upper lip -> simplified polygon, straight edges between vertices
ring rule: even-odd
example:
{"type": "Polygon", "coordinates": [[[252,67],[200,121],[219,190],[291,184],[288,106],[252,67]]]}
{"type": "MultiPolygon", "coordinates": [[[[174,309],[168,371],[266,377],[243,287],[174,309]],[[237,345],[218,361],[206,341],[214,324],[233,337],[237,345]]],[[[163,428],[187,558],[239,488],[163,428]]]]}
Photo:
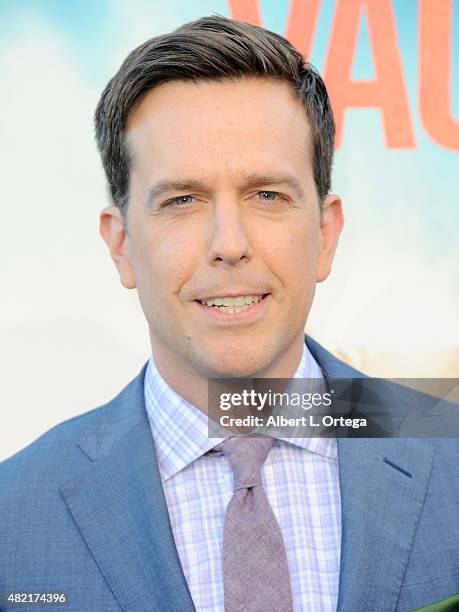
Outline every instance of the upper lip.
{"type": "Polygon", "coordinates": [[[200,301],[207,300],[219,298],[230,298],[234,297],[253,296],[264,296],[268,294],[267,292],[264,292],[248,290],[247,291],[229,292],[216,293],[211,296],[201,297],[196,299],[200,301]]]}

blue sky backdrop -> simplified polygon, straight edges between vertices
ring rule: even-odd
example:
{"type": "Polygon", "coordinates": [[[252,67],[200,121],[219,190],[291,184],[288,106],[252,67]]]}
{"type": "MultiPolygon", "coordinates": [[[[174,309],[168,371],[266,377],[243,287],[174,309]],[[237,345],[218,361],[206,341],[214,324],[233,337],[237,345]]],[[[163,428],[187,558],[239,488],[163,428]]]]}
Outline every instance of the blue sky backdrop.
{"type": "MultiPolygon", "coordinates": [[[[186,21],[214,13],[231,16],[225,0],[97,0],[0,0],[0,75],[2,82],[2,166],[7,172],[3,218],[10,222],[11,290],[7,304],[12,322],[31,321],[26,305],[31,289],[18,279],[37,277],[46,285],[35,305],[34,317],[67,316],[84,319],[84,312],[98,325],[94,312],[102,302],[100,278],[91,278],[81,289],[82,295],[92,291],[93,303],[71,294],[75,286],[71,274],[88,274],[102,254],[94,226],[89,227],[107,201],[103,176],[92,135],[92,114],[101,91],[129,51],[149,37],[171,30],[186,21]],[[56,276],[69,285],[69,303],[56,291],[56,276]],[[86,249],[76,242],[75,233],[86,237],[86,249]],[[53,272],[51,280],[41,267],[46,261],[53,272]],[[55,238],[56,223],[60,223],[61,238],[55,238]],[[34,260],[38,248],[42,265],[34,260]]],[[[415,372],[434,371],[423,356],[437,350],[457,357],[459,334],[457,313],[459,309],[459,167],[458,152],[439,146],[426,134],[419,117],[418,82],[417,0],[392,0],[417,147],[411,150],[386,149],[381,112],[377,109],[349,109],[346,114],[342,146],[337,152],[332,189],[343,197],[347,221],[332,277],[319,287],[308,325],[317,338],[355,363],[382,372],[407,373],[406,363],[416,363],[415,372]],[[388,365],[385,352],[397,350],[400,356],[388,365]]],[[[322,71],[336,5],[335,0],[323,0],[310,60],[322,71]]],[[[362,18],[352,78],[369,80],[375,76],[366,18],[362,18]]],[[[284,35],[289,5],[289,0],[260,0],[263,26],[284,35]]],[[[459,121],[459,1],[453,0],[452,113],[459,121]]],[[[113,303],[118,303],[120,291],[112,279],[113,303]]],[[[114,313],[112,323],[121,343],[126,339],[116,326],[114,313]]],[[[451,372],[447,365],[440,372],[451,372]]]]}

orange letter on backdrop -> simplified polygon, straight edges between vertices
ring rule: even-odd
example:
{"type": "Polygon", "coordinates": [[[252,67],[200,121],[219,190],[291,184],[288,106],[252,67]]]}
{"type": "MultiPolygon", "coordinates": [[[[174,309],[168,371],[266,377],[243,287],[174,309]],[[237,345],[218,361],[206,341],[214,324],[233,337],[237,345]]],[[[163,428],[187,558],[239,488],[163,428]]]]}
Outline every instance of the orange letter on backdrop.
{"type": "MultiPolygon", "coordinates": [[[[309,57],[313,38],[315,31],[320,10],[321,0],[291,0],[286,32],[285,37],[307,58],[309,57]]],[[[234,20],[244,21],[253,25],[261,26],[261,17],[257,0],[229,0],[229,5],[231,16],[234,20]]]]}
{"type": "Polygon", "coordinates": [[[313,38],[315,32],[320,11],[321,0],[292,0],[286,30],[286,37],[303,55],[307,60],[310,56],[313,38]]]}
{"type": "Polygon", "coordinates": [[[452,76],[451,67],[451,39],[452,17],[452,2],[448,0],[420,0],[420,30],[419,34],[420,56],[420,112],[423,125],[430,136],[439,144],[452,149],[459,150],[459,121],[455,121],[451,115],[450,102],[452,76]]]}
{"type": "Polygon", "coordinates": [[[229,0],[229,6],[232,19],[249,23],[253,25],[261,26],[261,18],[257,0],[229,0]]]}
{"type": "Polygon", "coordinates": [[[390,0],[338,0],[333,29],[325,70],[325,79],[334,111],[337,127],[336,148],[341,144],[344,112],[347,107],[374,107],[381,108],[383,114],[387,147],[392,148],[411,148],[415,146],[415,142],[396,35],[394,19],[390,0]],[[367,10],[370,38],[372,42],[376,79],[371,81],[351,81],[351,74],[357,41],[361,11],[365,5],[367,10]]]}

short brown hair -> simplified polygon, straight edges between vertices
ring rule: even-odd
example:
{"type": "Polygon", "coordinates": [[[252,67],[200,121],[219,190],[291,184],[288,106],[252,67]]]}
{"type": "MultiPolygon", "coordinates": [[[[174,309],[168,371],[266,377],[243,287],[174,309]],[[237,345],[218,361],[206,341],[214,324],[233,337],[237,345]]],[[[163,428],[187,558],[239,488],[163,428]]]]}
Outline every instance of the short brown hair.
{"type": "Polygon", "coordinates": [[[128,116],[134,105],[148,91],[164,83],[175,80],[198,81],[232,80],[244,77],[260,77],[276,79],[288,83],[305,109],[312,135],[313,174],[320,203],[330,190],[335,128],[331,107],[325,85],[319,74],[284,37],[257,26],[214,15],[184,24],[173,32],[152,38],[132,51],[103,91],[95,113],[95,130],[97,142],[114,203],[119,207],[125,219],[129,192],[130,155],[124,138],[128,116]]]}

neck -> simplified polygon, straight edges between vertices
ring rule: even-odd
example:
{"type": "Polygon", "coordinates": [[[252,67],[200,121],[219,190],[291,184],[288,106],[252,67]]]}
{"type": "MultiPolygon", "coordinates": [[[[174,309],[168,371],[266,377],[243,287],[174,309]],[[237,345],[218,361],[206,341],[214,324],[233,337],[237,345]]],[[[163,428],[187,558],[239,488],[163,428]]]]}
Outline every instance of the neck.
{"type": "MultiPolygon", "coordinates": [[[[193,368],[190,364],[190,360],[187,360],[166,348],[151,337],[152,353],[157,370],[166,383],[177,393],[188,402],[208,415],[208,384],[209,378],[222,378],[222,373],[203,372],[193,368]]],[[[292,378],[297,370],[301,360],[304,348],[304,337],[301,333],[280,357],[262,369],[250,373],[246,378],[292,378]]]]}

